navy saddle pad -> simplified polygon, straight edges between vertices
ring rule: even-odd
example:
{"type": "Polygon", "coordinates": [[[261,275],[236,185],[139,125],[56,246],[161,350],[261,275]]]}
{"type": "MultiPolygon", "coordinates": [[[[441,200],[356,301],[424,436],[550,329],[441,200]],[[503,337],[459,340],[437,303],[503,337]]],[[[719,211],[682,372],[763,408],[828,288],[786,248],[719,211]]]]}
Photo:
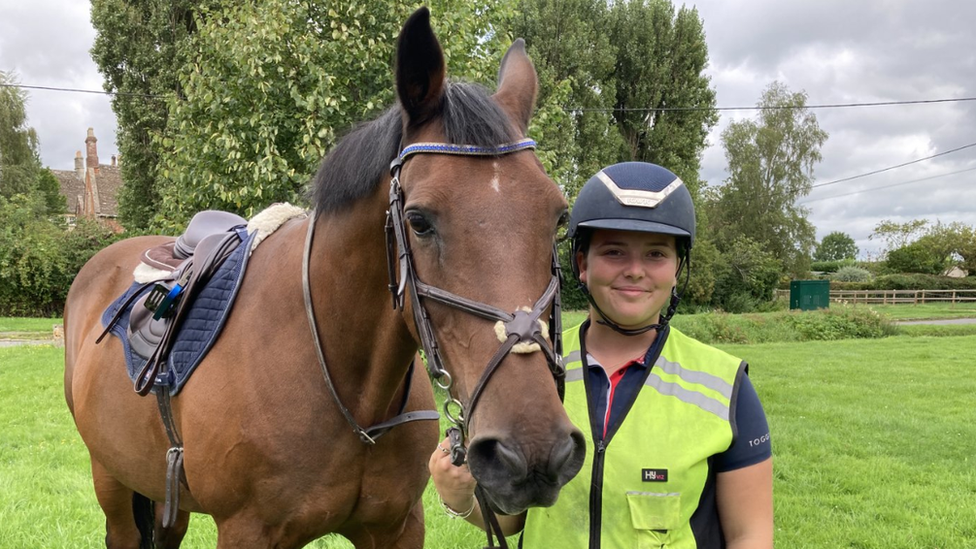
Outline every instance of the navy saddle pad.
{"type": "MultiPolygon", "coordinates": [[[[234,303],[246,268],[252,241],[257,232],[248,235],[244,226],[235,228],[242,241],[199,292],[190,304],[184,322],[177,332],[166,362],[166,373],[156,380],[153,391],[162,386],[168,387],[172,395],[177,394],[218,338],[234,303]]],[[[134,381],[149,359],[134,351],[128,340],[127,332],[132,305],[143,302],[138,298],[130,301],[129,309],[124,311],[110,331],[122,341],[129,377],[134,381]]],[[[153,287],[135,283],[106,309],[101,318],[103,327],[107,326],[132,295],[148,293],[153,287]]]]}

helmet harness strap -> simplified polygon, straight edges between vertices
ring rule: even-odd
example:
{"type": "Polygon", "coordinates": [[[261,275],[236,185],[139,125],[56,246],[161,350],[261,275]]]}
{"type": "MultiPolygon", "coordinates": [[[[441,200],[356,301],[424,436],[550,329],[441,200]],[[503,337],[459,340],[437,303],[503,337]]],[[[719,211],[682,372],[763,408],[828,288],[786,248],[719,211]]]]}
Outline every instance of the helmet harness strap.
{"type": "Polygon", "coordinates": [[[599,314],[602,319],[596,320],[598,324],[604,325],[623,335],[634,336],[643,334],[653,329],[660,331],[666,327],[675,313],[678,305],[687,288],[690,278],[690,251],[686,251],[679,265],[675,278],[679,278],[684,270],[685,279],[680,292],[676,291],[676,286],[672,287],[670,301],[666,311],[661,317],[658,323],[656,323],[633,329],[624,328],[612,320],[597,304],[586,286],[581,280],[577,279],[577,283],[589,302],[599,314]]]}

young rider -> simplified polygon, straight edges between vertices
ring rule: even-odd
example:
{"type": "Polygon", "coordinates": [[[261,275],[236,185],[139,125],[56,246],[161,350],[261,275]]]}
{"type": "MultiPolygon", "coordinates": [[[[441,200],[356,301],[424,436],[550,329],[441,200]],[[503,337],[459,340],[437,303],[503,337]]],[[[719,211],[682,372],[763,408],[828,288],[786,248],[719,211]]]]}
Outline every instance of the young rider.
{"type": "MultiPolygon", "coordinates": [[[[772,463],[767,420],[748,375],[746,362],[685,336],[668,324],[680,298],[677,288],[683,273],[687,278],[695,232],[695,214],[690,194],[681,180],[666,168],[647,163],[631,162],[609,166],[592,177],[581,190],[572,210],[568,235],[572,242],[573,271],[590,303],[589,316],[582,324],[563,332],[567,413],[588,439],[587,458],[579,474],[564,487],[554,507],[533,508],[517,517],[499,517],[507,534],[523,531],[523,547],[596,548],[638,547],[771,549],[773,545],[772,463]]],[[[476,484],[465,466],[453,467],[443,444],[430,456],[429,469],[447,512],[484,527],[473,493],[476,484]]]]}

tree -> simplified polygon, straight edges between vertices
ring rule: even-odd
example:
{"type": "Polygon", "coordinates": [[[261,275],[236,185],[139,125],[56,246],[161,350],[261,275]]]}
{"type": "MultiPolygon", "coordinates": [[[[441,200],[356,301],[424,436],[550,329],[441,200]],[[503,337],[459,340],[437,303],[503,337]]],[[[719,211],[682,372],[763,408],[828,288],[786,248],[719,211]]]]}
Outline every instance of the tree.
{"type": "Polygon", "coordinates": [[[183,95],[178,76],[193,48],[191,41],[203,8],[217,4],[219,0],[92,0],[91,19],[97,34],[90,54],[105,78],[103,86],[106,91],[113,92],[112,107],[117,119],[117,143],[124,162],[119,165],[124,184],[119,193],[119,220],[125,227],[139,229],[148,227],[153,216],[160,208],[161,199],[157,183],[159,163],[163,153],[153,142],[166,128],[169,115],[167,100],[183,95]]]}
{"type": "Polygon", "coordinates": [[[856,258],[859,251],[853,239],[848,234],[838,231],[834,231],[824,237],[822,241],[817,245],[814,255],[814,261],[837,261],[856,258]]]}
{"type": "Polygon", "coordinates": [[[761,109],[757,120],[744,120],[733,122],[721,133],[728,163],[729,177],[717,191],[715,200],[708,204],[708,222],[723,252],[737,237],[744,236],[760,244],[781,262],[787,274],[800,275],[808,270],[810,254],[815,243],[815,230],[807,219],[808,210],[798,205],[797,200],[810,192],[815,164],[821,160],[820,148],[827,139],[827,133],[820,128],[815,116],[806,107],[806,93],[791,92],[782,84],[775,82],[766,88],[757,106],[761,109]]]}
{"type": "Polygon", "coordinates": [[[697,200],[700,184],[700,161],[709,131],[718,122],[717,112],[710,109],[715,106],[715,94],[704,71],[708,64],[708,53],[702,21],[696,9],[683,7],[677,11],[669,0],[630,1],[614,2],[611,9],[612,29],[609,34],[616,49],[614,116],[628,148],[630,159],[656,163],[666,167],[681,177],[697,200]],[[669,108],[682,108],[682,110],[661,110],[669,108]]]}
{"type": "Polygon", "coordinates": [[[881,256],[885,257],[890,250],[901,248],[916,240],[919,236],[925,232],[928,221],[916,219],[902,223],[898,223],[890,220],[882,220],[876,226],[873,232],[868,238],[871,240],[878,239],[885,242],[881,251],[881,256]]]}
{"type": "Polygon", "coordinates": [[[0,84],[4,84],[0,89],[0,196],[9,198],[16,194],[28,194],[36,187],[36,181],[41,169],[40,159],[37,152],[38,142],[35,130],[27,125],[26,107],[27,95],[23,90],[17,87],[18,82],[14,75],[0,71],[0,84]]]}

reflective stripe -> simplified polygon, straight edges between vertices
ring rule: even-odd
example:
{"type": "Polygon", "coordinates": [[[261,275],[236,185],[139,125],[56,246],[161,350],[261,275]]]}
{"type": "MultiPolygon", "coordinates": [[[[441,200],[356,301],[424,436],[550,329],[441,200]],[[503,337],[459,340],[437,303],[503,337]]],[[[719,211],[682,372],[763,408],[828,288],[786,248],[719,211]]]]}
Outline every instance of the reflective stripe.
{"type": "Polygon", "coordinates": [[[704,372],[685,369],[678,363],[668,361],[663,357],[659,357],[654,365],[668,374],[676,375],[686,382],[701,385],[709,389],[716,391],[728,399],[731,399],[733,389],[731,384],[717,376],[704,372]]]}
{"type": "Polygon", "coordinates": [[[583,381],[583,368],[575,368],[566,371],[565,381],[568,382],[583,381]]]}
{"type": "Polygon", "coordinates": [[[701,393],[689,390],[675,383],[664,381],[652,371],[644,384],[656,390],[662,395],[673,396],[684,402],[698,407],[705,411],[712,413],[722,419],[727,421],[729,418],[729,407],[716,399],[710,398],[701,393]]]}
{"type": "Polygon", "coordinates": [[[567,355],[563,357],[563,363],[568,364],[574,362],[581,362],[581,354],[579,350],[574,350],[567,355]]]}
{"type": "Polygon", "coordinates": [[[666,497],[679,496],[682,495],[678,492],[659,493],[655,492],[635,491],[627,491],[626,494],[629,495],[652,496],[653,497],[666,497]]]}

